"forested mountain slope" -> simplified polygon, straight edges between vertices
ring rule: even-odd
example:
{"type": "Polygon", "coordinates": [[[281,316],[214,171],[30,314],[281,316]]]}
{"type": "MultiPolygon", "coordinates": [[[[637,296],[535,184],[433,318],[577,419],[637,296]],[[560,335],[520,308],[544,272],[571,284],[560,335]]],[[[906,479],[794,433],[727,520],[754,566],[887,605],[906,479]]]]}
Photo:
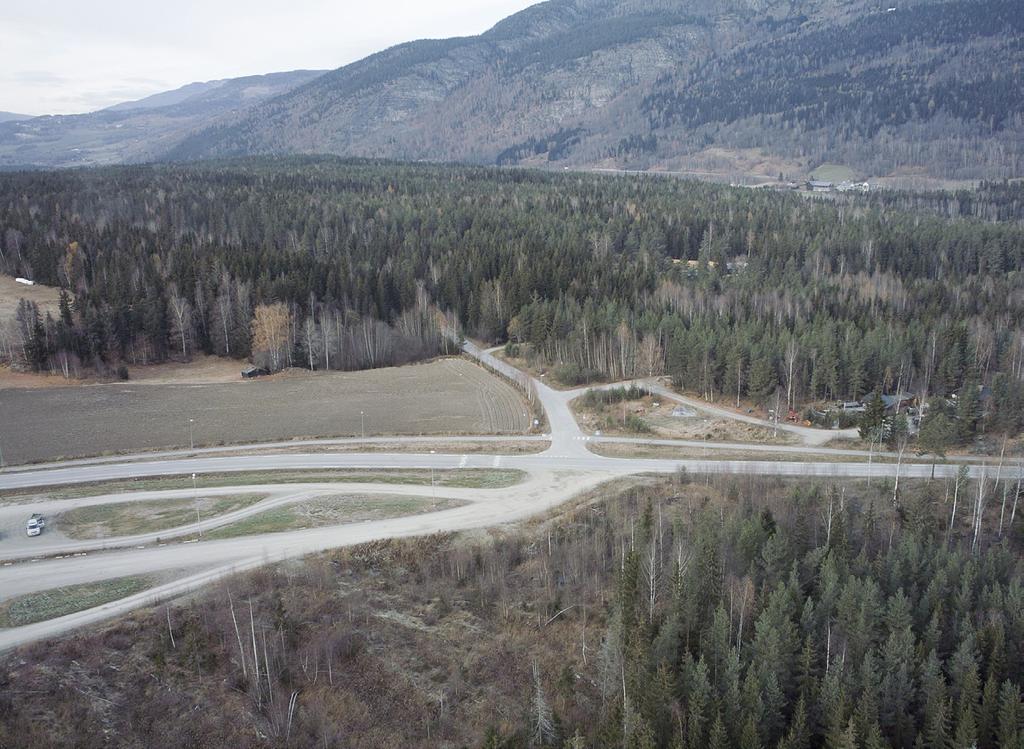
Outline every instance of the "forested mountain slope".
{"type": "Polygon", "coordinates": [[[685,5],[665,0],[617,3],[604,0],[552,0],[519,13],[477,37],[411,42],[349,65],[188,138],[169,152],[173,158],[275,153],[320,153],[414,159],[672,169],[749,170],[797,178],[824,161],[845,163],[864,176],[921,175],[959,179],[1019,176],[1024,152],[1023,14],[1017,0],[954,0],[897,4],[806,0],[796,3],[709,0],[685,5]]]}
{"type": "Polygon", "coordinates": [[[189,133],[198,128],[208,126],[222,116],[245,109],[263,100],[279,95],[318,76],[323,71],[294,71],[191,84],[178,89],[88,114],[29,118],[16,115],[9,118],[0,116],[0,168],[14,166],[42,166],[55,167],[111,164],[152,160],[158,158],[189,133]]]}

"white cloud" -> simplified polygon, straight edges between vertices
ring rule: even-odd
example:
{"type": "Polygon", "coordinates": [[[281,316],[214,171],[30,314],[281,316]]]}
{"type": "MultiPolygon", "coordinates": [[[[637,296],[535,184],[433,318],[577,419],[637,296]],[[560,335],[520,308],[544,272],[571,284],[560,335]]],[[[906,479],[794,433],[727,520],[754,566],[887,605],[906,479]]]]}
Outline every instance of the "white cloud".
{"type": "Polygon", "coordinates": [[[0,110],[33,114],[85,112],[180,86],[190,82],[297,69],[333,69],[389,46],[418,38],[478,34],[506,16],[533,3],[528,0],[377,0],[373,3],[321,0],[182,0],[157,4],[150,0],[40,0],[4,8],[0,34],[0,110]]]}

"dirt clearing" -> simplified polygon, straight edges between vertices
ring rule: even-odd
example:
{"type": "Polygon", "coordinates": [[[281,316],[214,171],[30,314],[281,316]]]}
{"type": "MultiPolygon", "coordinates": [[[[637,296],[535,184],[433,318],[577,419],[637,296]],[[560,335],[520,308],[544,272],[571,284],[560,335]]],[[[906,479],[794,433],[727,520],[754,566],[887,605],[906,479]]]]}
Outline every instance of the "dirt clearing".
{"type": "Polygon", "coordinates": [[[464,359],[440,359],[426,364],[344,373],[313,373],[219,384],[175,385],[138,385],[131,382],[56,388],[0,390],[0,445],[9,464],[140,450],[267,441],[307,437],[345,437],[383,435],[516,434],[527,433],[531,423],[528,406],[513,387],[464,359]]]}
{"type": "Polygon", "coordinates": [[[762,443],[786,445],[799,443],[793,434],[780,430],[776,435],[772,428],[714,416],[704,412],[655,395],[612,403],[592,402],[585,394],[572,402],[571,406],[582,429],[591,433],[599,432],[608,436],[645,436],[656,438],[690,440],[705,440],[715,442],[762,443]]]}

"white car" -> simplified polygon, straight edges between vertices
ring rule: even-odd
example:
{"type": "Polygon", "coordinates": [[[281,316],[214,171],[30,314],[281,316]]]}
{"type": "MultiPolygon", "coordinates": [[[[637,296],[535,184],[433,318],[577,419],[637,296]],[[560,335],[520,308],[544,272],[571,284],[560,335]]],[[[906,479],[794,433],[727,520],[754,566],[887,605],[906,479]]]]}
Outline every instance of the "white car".
{"type": "Polygon", "coordinates": [[[45,522],[42,516],[38,514],[33,514],[27,522],[26,530],[27,536],[32,537],[40,535],[42,530],[45,525],[45,522]]]}

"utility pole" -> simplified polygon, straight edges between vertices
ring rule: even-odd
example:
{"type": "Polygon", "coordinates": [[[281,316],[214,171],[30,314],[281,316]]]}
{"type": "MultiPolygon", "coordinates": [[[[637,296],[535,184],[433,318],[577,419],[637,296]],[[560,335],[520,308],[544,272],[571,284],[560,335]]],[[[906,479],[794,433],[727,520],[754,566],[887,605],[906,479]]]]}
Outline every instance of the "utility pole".
{"type": "Polygon", "coordinates": [[[778,432],[779,413],[780,405],[780,400],[781,392],[779,388],[776,388],[776,400],[774,416],[774,427],[773,438],[778,436],[778,432]]]}
{"type": "Polygon", "coordinates": [[[200,512],[198,504],[197,492],[196,477],[196,473],[191,474],[193,486],[193,497],[196,508],[197,520],[197,524],[199,535],[202,538],[202,532],[201,527],[198,527],[200,523],[200,512]]]}
{"type": "MultiPolygon", "coordinates": [[[[432,498],[435,505],[436,505],[436,500],[435,477],[435,468],[432,464],[431,469],[431,478],[432,498]]],[[[437,452],[433,449],[429,451],[432,456],[437,452]]]]}

